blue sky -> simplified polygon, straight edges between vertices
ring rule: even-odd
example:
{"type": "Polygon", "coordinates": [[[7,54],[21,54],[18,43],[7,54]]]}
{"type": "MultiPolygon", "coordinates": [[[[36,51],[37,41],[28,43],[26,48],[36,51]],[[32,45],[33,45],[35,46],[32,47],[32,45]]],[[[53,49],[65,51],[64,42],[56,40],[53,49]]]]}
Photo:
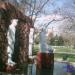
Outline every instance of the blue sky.
{"type": "MultiPolygon", "coordinates": [[[[50,2],[45,5],[44,10],[46,10],[46,13],[49,14],[55,13],[57,11],[58,13],[60,8],[62,15],[68,15],[68,14],[72,16],[75,16],[75,0],[50,0],[50,2]]],[[[42,2],[41,6],[45,1],[46,3],[46,0],[40,0],[36,0],[39,6],[39,2],[40,1],[41,4],[42,2]]],[[[20,2],[22,0],[17,0],[17,2],[20,2]]]]}
{"type": "Polygon", "coordinates": [[[45,7],[46,12],[47,10],[47,14],[53,13],[57,11],[59,14],[59,8],[61,10],[61,14],[64,15],[68,15],[68,14],[72,16],[75,16],[75,3],[74,5],[75,0],[52,0],[50,4],[49,2],[45,7]]]}

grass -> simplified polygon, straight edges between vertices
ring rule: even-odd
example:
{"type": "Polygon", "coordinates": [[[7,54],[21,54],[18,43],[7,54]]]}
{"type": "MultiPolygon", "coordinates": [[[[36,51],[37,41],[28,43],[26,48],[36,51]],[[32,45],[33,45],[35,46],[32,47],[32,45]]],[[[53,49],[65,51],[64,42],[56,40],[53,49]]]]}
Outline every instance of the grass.
{"type": "MultiPolygon", "coordinates": [[[[64,52],[71,53],[75,53],[75,49],[71,48],[73,47],[62,46],[60,47],[56,46],[58,47],[53,47],[55,50],[55,52],[64,52]]],[[[63,60],[67,60],[71,62],[75,62],[75,56],[73,55],[62,54],[64,53],[60,54],[55,54],[55,58],[62,58],[63,60]]]]}
{"type": "Polygon", "coordinates": [[[61,46],[62,47],[58,46],[60,47],[53,47],[55,50],[55,52],[66,52],[71,53],[75,53],[75,49],[71,48],[73,47],[61,46]]]}
{"type": "MultiPolygon", "coordinates": [[[[64,52],[71,53],[75,53],[75,49],[71,48],[73,47],[61,46],[59,46],[55,47],[57,46],[52,46],[54,50],[55,48],[55,52],[64,52]]],[[[75,62],[75,56],[73,55],[60,54],[54,54],[54,57],[57,58],[61,58],[65,60],[65,59],[71,62],[75,62]]],[[[40,49],[39,50],[39,45],[37,44],[38,45],[34,45],[33,54],[33,55],[37,55],[37,53],[40,49]]]]}
{"type": "Polygon", "coordinates": [[[37,55],[37,53],[39,50],[39,45],[37,44],[38,45],[34,45],[33,54],[33,55],[37,55]]]}

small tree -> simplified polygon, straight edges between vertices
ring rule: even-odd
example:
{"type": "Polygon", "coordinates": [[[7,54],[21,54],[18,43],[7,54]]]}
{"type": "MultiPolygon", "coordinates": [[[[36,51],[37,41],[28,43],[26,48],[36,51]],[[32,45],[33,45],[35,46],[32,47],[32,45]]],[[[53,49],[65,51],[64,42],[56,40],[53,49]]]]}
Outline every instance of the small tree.
{"type": "Polygon", "coordinates": [[[57,35],[53,37],[50,41],[50,43],[51,45],[60,46],[64,45],[64,42],[62,37],[57,35]]]}

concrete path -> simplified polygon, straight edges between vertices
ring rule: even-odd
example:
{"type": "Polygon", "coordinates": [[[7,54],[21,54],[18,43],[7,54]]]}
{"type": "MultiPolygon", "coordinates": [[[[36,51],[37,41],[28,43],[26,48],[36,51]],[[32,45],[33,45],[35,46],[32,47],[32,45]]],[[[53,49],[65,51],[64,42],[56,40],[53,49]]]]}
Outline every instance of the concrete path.
{"type": "MultiPolygon", "coordinates": [[[[25,65],[23,71],[19,74],[15,74],[17,73],[13,74],[9,73],[10,74],[4,73],[0,73],[0,75],[67,75],[71,75],[66,73],[68,72],[66,72],[67,70],[67,64],[63,62],[62,63],[60,62],[56,62],[55,61],[54,66],[53,74],[52,73],[50,69],[44,69],[40,71],[41,70],[37,71],[36,66],[37,65],[33,64],[25,65]],[[25,68],[25,66],[26,66],[26,67],[25,68]]],[[[72,75],[75,75],[75,74],[70,74],[72,75]]]]}
{"type": "Polygon", "coordinates": [[[54,70],[53,75],[67,75],[67,71],[66,73],[67,70],[67,66],[66,68],[67,64],[65,63],[55,62],[54,65],[54,70]]]}

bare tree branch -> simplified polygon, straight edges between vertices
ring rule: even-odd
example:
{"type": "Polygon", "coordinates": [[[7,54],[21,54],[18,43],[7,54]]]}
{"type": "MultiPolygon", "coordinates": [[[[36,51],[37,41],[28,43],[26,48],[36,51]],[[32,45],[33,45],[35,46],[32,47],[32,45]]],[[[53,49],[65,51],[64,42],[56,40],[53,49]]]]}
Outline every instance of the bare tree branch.
{"type": "Polygon", "coordinates": [[[31,20],[33,18],[33,14],[34,14],[36,6],[36,0],[35,1],[34,6],[32,12],[31,16],[32,14],[32,16],[31,20]]]}
{"type": "Polygon", "coordinates": [[[47,0],[41,7],[35,14],[36,15],[39,13],[48,2],[50,0],[47,0]]]}
{"type": "Polygon", "coordinates": [[[46,28],[51,24],[51,23],[60,21],[70,18],[68,17],[63,17],[65,18],[58,19],[54,19],[50,21],[49,22],[44,24],[45,25],[41,25],[41,27],[46,28]]]}

